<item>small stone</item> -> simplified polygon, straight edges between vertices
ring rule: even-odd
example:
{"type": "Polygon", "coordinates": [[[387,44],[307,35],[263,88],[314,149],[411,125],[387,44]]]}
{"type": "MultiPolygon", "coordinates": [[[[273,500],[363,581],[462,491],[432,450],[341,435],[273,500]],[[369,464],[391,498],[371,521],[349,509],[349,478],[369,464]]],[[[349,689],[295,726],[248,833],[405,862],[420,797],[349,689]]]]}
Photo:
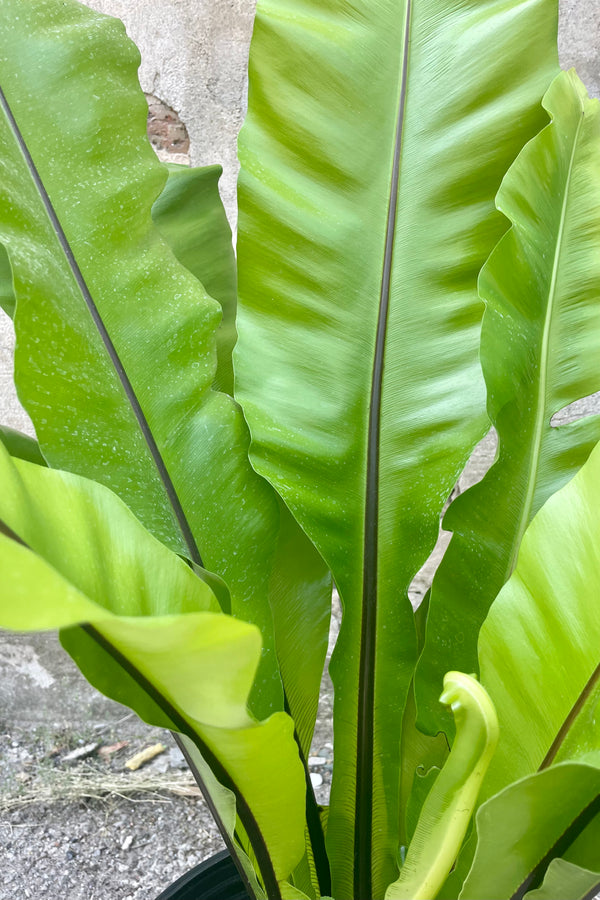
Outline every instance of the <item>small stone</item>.
{"type": "Polygon", "coordinates": [[[16,773],[15,778],[19,783],[25,783],[31,780],[31,774],[24,771],[19,771],[21,772],[16,773]]]}
{"type": "Polygon", "coordinates": [[[150,761],[148,767],[153,773],[160,774],[166,774],[169,770],[169,761],[166,753],[161,756],[159,756],[150,761]]]}
{"type": "Polygon", "coordinates": [[[187,763],[183,755],[178,747],[172,747],[168,753],[168,761],[169,767],[179,769],[187,769],[187,763]]]}
{"type": "Polygon", "coordinates": [[[324,765],[327,761],[327,757],[317,756],[311,756],[308,760],[308,766],[320,766],[324,765]]]}
{"type": "Polygon", "coordinates": [[[121,850],[125,851],[129,850],[132,844],[134,839],[132,835],[127,835],[123,841],[121,845],[121,850]]]}
{"type": "Polygon", "coordinates": [[[323,783],[323,778],[321,774],[313,772],[311,772],[310,777],[313,787],[316,788],[320,787],[323,783]]]}
{"type": "Polygon", "coordinates": [[[62,758],[62,762],[70,764],[71,763],[77,762],[90,756],[98,749],[99,745],[96,741],[95,743],[84,744],[84,745],[73,750],[62,758]]]}

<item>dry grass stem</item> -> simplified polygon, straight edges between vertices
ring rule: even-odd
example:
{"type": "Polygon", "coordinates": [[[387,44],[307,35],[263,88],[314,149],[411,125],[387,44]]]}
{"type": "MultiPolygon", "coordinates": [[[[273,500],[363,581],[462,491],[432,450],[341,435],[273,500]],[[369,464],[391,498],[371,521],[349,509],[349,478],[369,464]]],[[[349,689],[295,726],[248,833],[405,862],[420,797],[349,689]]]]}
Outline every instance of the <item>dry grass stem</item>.
{"type": "Polygon", "coordinates": [[[0,795],[0,810],[7,811],[35,803],[52,803],[58,801],[74,801],[86,799],[106,800],[112,797],[117,797],[131,801],[158,802],[166,802],[165,793],[188,797],[197,797],[202,796],[190,773],[184,773],[177,775],[140,773],[135,775],[104,773],[91,767],[79,769],[75,772],[54,772],[51,778],[34,780],[24,785],[15,793],[0,795]]]}

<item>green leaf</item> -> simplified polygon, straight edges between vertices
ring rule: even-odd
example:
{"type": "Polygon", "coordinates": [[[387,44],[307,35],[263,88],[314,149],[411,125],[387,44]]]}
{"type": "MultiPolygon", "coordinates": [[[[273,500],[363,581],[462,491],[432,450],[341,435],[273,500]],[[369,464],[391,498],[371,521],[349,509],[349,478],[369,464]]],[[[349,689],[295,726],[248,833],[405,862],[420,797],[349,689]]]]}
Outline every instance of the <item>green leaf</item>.
{"type": "MultiPolygon", "coordinates": [[[[95,636],[89,634],[84,628],[76,627],[61,630],[60,642],[83,672],[91,676],[96,688],[119,702],[134,708],[140,717],[149,722],[162,722],[166,727],[173,728],[173,723],[165,718],[162,709],[132,674],[120,665],[116,659],[102,647],[95,636]]],[[[258,885],[248,854],[252,852],[249,846],[242,848],[239,841],[242,825],[236,813],[236,798],[233,792],[219,783],[211,771],[197,746],[185,735],[175,735],[227,846],[237,863],[251,898],[262,898],[265,894],[258,885]]]]}
{"type": "MultiPolygon", "coordinates": [[[[600,625],[597,608],[600,591],[600,552],[596,538],[600,527],[600,444],[574,479],[547,501],[527,530],[522,543],[516,570],[495,601],[480,632],[479,653],[482,681],[495,704],[500,724],[500,742],[481,790],[482,801],[514,782],[562,760],[584,758],[589,752],[600,751],[600,736],[597,725],[600,703],[600,625]]],[[[446,900],[456,898],[471,865],[476,843],[469,839],[440,896],[446,900]]]]}
{"type": "MultiPolygon", "coordinates": [[[[157,420],[169,413],[169,432],[185,390],[208,394],[211,365],[205,363],[195,378],[183,349],[193,339],[208,342],[218,316],[218,308],[175,260],[152,226],[149,211],[152,203],[167,175],[147,144],[142,124],[143,101],[134,79],[139,56],[125,37],[122,24],[88,10],[71,0],[64,4],[36,0],[25,7],[11,0],[5,4],[0,60],[3,94],[0,134],[3,163],[1,188],[4,199],[1,231],[10,256],[18,301],[22,300],[15,322],[19,337],[16,367],[32,371],[17,373],[17,384],[37,423],[41,446],[51,443],[56,431],[65,443],[64,431],[89,444],[91,474],[118,487],[129,477],[129,494],[137,495],[146,475],[147,493],[141,515],[153,532],[175,549],[196,556],[191,535],[178,532],[173,519],[181,518],[181,528],[189,532],[176,494],[169,500],[165,486],[170,460],[162,458],[156,441],[165,441],[142,408],[151,364],[154,379],[168,375],[173,390],[160,398],[157,420]],[[122,150],[118,167],[99,130],[116,108],[122,108],[111,142],[122,150]],[[145,342],[143,355],[132,340],[117,339],[129,316],[131,325],[139,324],[145,342]],[[184,346],[157,364],[158,327],[163,341],[172,344],[176,336],[184,346]],[[89,420],[78,431],[77,406],[68,407],[69,387],[88,408],[89,420]],[[181,319],[177,327],[158,309],[158,295],[165,311],[178,297],[181,319]],[[113,413],[104,430],[93,419],[94,402],[113,413]],[[45,341],[32,332],[31,318],[42,312],[36,329],[45,328],[45,341]],[[43,380],[35,374],[48,368],[44,353],[57,365],[43,380]],[[85,59],[75,35],[84,35],[90,54],[85,59]],[[55,414],[48,416],[48,393],[55,394],[55,414]],[[51,113],[46,99],[54,92],[57,106],[51,113]],[[134,380],[118,370],[119,365],[138,374],[134,380]],[[60,152],[62,142],[73,145],[68,156],[60,152]],[[59,135],[58,118],[68,130],[59,135]],[[32,266],[35,256],[45,264],[32,266]],[[105,65],[96,65],[103,53],[105,65]]],[[[185,449],[172,435],[172,451],[185,449]]],[[[70,456],[66,449],[50,456],[70,456]]]]}
{"type": "MultiPolygon", "coordinates": [[[[301,689],[294,683],[294,659],[289,662],[292,683],[285,689],[301,706],[289,708],[303,723],[302,744],[310,743],[312,715],[326,651],[329,584],[324,565],[299,528],[289,518],[271,487],[253,471],[247,456],[249,436],[241,411],[230,398],[211,390],[215,375],[219,307],[175,258],[151,221],[151,208],[164,185],[167,171],[157,160],[146,138],[147,106],[137,80],[139,55],[118,20],[105,17],[75,2],[5,0],[0,38],[0,80],[4,89],[0,126],[0,238],[9,249],[17,299],[16,381],[20,397],[34,423],[41,448],[50,465],[83,474],[111,487],[128,505],[148,529],[171,548],[220,575],[230,587],[233,614],[258,625],[264,640],[261,667],[251,698],[252,711],[261,718],[285,706],[277,662],[271,606],[301,603],[303,627],[302,668],[311,675],[301,689]],[[292,581],[279,544],[293,545],[305,563],[300,580],[292,581]]],[[[215,213],[214,195],[207,193],[210,209],[215,213]]]]}
{"type": "MultiPolygon", "coordinates": [[[[74,2],[6,0],[0,42],[0,77],[3,87],[0,127],[0,237],[8,247],[14,274],[17,302],[16,380],[20,396],[35,425],[44,455],[51,465],[82,473],[113,488],[151,531],[173,549],[219,574],[230,588],[232,614],[259,626],[263,639],[261,664],[250,698],[251,710],[260,718],[287,707],[302,726],[296,737],[305,754],[309,747],[326,647],[331,584],[322,560],[267,483],[254,472],[247,457],[249,435],[240,409],[230,398],[212,391],[216,361],[215,333],[222,313],[175,257],[152,224],[151,207],[164,185],[167,170],[157,161],[145,135],[147,107],[137,80],[138,54],[119,23],[74,2]],[[283,693],[272,617],[285,618],[288,606],[298,610],[301,627],[284,675],[291,680],[283,693]],[[304,561],[301,572],[284,557],[284,545],[304,561]]],[[[306,787],[310,834],[315,847],[323,839],[311,785],[306,787]]]]}
{"type": "Polygon", "coordinates": [[[403,812],[400,829],[399,842],[401,846],[407,846],[414,832],[421,808],[434,779],[447,758],[449,750],[447,741],[443,733],[433,737],[421,733],[416,726],[416,707],[413,690],[410,689],[403,721],[401,741],[402,751],[402,769],[400,781],[400,807],[403,812]]]}
{"type": "MultiPolygon", "coordinates": [[[[165,615],[203,610],[217,612],[219,607],[212,590],[180,559],[147,533],[121,501],[105,488],[90,481],[10,457],[6,449],[0,445],[0,517],[8,528],[29,548],[42,556],[44,565],[49,565],[95,603],[102,604],[116,612],[128,610],[131,615],[165,615]]],[[[32,596],[24,608],[10,607],[3,597],[3,613],[7,628],[27,627],[27,617],[43,613],[43,603],[32,596]]],[[[20,574],[25,580],[27,573],[23,570],[20,574]]]]}
{"type": "Polygon", "coordinates": [[[0,425],[0,441],[6,448],[11,456],[44,466],[46,463],[36,440],[25,434],[8,427],[0,425]]]}
{"type": "Polygon", "coordinates": [[[415,833],[421,811],[426,800],[440,771],[440,767],[434,766],[428,770],[416,771],[412,785],[412,789],[405,807],[406,809],[406,840],[405,847],[409,844],[415,833]]]}
{"type": "Polygon", "coordinates": [[[526,900],[594,900],[600,890],[600,872],[594,872],[577,866],[562,859],[555,859],[550,863],[542,886],[525,894],[526,900]]]}
{"type": "Polygon", "coordinates": [[[252,462],[276,487],[333,570],[345,611],[332,671],[336,690],[336,759],[328,833],[329,852],[336,868],[333,896],[379,897],[396,874],[401,721],[416,656],[416,637],[407,588],[437,540],[440,512],[470,451],[486,427],[478,354],[481,305],[476,292],[477,273],[506,226],[492,206],[501,178],[523,144],[545,123],[539,101],[556,71],[556,0],[487,0],[458,4],[452,0],[261,0],[258,9],[250,60],[249,114],[240,139],[239,296],[236,389],[252,431],[252,462]]]}
{"type": "Polygon", "coordinates": [[[145,531],[122,502],[104,487],[78,477],[13,459],[0,447],[0,522],[0,562],[3,575],[0,626],[18,630],[69,629],[84,622],[83,632],[121,667],[138,689],[127,693],[127,678],[107,685],[102,656],[82,655],[76,658],[87,678],[111,696],[132,705],[147,721],[185,733],[200,749],[219,781],[235,793],[238,814],[251,838],[268,889],[279,896],[278,882],[285,880],[304,853],[305,783],[290,717],[279,712],[260,724],[247,715],[247,700],[260,657],[260,634],[256,628],[219,612],[212,590],[180,559],[145,531]]]}
{"type": "MultiPolygon", "coordinates": [[[[540,862],[547,866],[553,854],[560,856],[564,851],[560,845],[574,839],[592,804],[598,805],[600,794],[600,755],[593,753],[587,761],[566,762],[529,776],[511,785],[482,805],[476,816],[478,840],[474,862],[460,894],[462,900],[522,900],[536,875],[541,879],[545,870],[539,871],[540,862]]],[[[569,894],[560,894],[560,900],[566,900],[569,894]]]]}
{"type": "Polygon", "coordinates": [[[4,310],[7,315],[12,318],[15,310],[15,300],[12,279],[12,272],[10,262],[6,250],[2,244],[0,244],[0,308],[4,310]]]}
{"type": "Polygon", "coordinates": [[[385,894],[386,900],[427,900],[436,896],[456,859],[468,827],[482,782],[498,742],[498,722],[494,708],[486,692],[474,678],[457,672],[449,672],[444,679],[444,690],[439,701],[451,708],[456,724],[457,733],[450,754],[426,798],[404,863],[397,881],[389,886],[385,894]]]}
{"type": "Polygon", "coordinates": [[[555,762],[600,750],[600,733],[596,724],[600,701],[600,617],[597,610],[600,593],[600,444],[574,479],[546,503],[524,535],[516,571],[496,599],[481,630],[479,648],[481,679],[496,707],[500,723],[500,742],[483,787],[483,796],[490,796],[511,782],[555,762]]]}
{"type": "Polygon", "coordinates": [[[445,518],[444,527],[455,533],[435,579],[431,596],[426,645],[416,680],[420,724],[432,734],[446,725],[433,705],[440,677],[449,666],[476,671],[477,634],[491,604],[513,570],[525,528],[546,500],[576,473],[600,437],[600,415],[552,428],[551,417],[569,403],[600,390],[597,337],[600,329],[600,103],[590,99],[574,71],[559,74],[542,101],[552,121],[521,153],[507,174],[497,197],[497,206],[513,224],[481,272],[480,292],[487,305],[483,322],[481,358],[488,389],[488,410],[499,436],[499,458],[482,481],[457,499],[445,518]]]}
{"type": "Polygon", "coordinates": [[[200,280],[209,295],[219,302],[223,316],[216,335],[217,351],[217,368],[213,385],[215,389],[233,396],[233,369],[231,355],[236,340],[235,319],[237,296],[237,279],[231,232],[218,191],[218,181],[222,173],[220,165],[196,168],[170,164],[168,168],[169,178],[161,194],[152,207],[152,218],[177,258],[185,266],[200,280]]]}
{"type": "Polygon", "coordinates": [[[217,814],[225,830],[224,836],[228,849],[241,867],[241,875],[250,896],[262,900],[267,900],[263,890],[258,882],[253,864],[247,853],[242,849],[239,839],[240,823],[236,813],[235,795],[219,783],[200,754],[197,747],[186,737],[182,735],[180,747],[190,765],[199,770],[201,777],[206,785],[213,815],[217,814]]]}
{"type": "Polygon", "coordinates": [[[568,862],[583,868],[592,869],[600,869],[600,811],[598,813],[570,846],[568,850],[563,853],[563,858],[568,862]]]}

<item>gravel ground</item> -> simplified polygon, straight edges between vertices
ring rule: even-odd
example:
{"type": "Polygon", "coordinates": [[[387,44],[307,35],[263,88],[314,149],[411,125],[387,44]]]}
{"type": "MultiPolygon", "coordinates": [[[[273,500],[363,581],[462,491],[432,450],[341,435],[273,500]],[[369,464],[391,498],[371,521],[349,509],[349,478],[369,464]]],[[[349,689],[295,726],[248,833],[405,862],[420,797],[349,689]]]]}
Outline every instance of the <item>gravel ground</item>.
{"type": "Polygon", "coordinates": [[[5,814],[0,825],[0,852],[3,870],[2,898],[38,898],[80,900],[107,898],[116,900],[150,900],[187,870],[222,847],[207,812],[197,801],[167,800],[163,802],[121,801],[112,798],[107,801],[54,802],[50,804],[38,804],[5,814]]]}
{"type": "MultiPolygon", "coordinates": [[[[105,761],[96,752],[91,757],[71,763],[65,761],[68,752],[99,740],[91,733],[74,740],[70,735],[43,734],[0,735],[0,775],[2,814],[0,821],[0,856],[3,872],[0,894],[2,900],[25,898],[84,900],[153,900],[161,890],[193,866],[223,846],[204,803],[196,796],[177,796],[171,790],[194,791],[183,761],[169,734],[137,723],[125,746],[105,761]],[[137,772],[129,772],[123,765],[135,752],[160,741],[169,749],[137,772]]],[[[100,746],[109,748],[118,735],[112,733],[100,746]]]]}

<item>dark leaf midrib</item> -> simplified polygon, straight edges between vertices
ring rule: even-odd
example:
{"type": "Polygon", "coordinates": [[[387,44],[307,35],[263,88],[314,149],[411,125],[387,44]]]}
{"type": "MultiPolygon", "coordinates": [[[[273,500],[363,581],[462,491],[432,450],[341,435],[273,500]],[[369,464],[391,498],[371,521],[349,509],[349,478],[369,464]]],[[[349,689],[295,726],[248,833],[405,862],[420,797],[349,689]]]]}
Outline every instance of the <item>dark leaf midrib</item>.
{"type": "MultiPolygon", "coordinates": [[[[118,664],[152,700],[179,732],[189,738],[198,748],[202,756],[219,782],[234,794],[236,801],[236,810],[252,845],[269,897],[275,900],[282,900],[280,888],[266,843],[259,826],[241,791],[229,773],[179,711],[146,677],[143,673],[91,624],[87,623],[73,628],[79,628],[115,660],[118,664]]],[[[237,858],[235,848],[230,839],[226,828],[210,797],[210,793],[196,766],[192,764],[190,767],[201,791],[209,806],[225,842],[229,849],[250,895],[254,893],[237,858]]],[[[19,536],[4,520],[0,518],[0,533],[37,555],[30,545],[19,536]]]]}
{"type": "Polygon", "coordinates": [[[368,427],[362,608],[357,735],[357,753],[354,862],[355,898],[371,898],[372,890],[373,755],[376,636],[377,622],[380,429],[383,376],[399,184],[403,129],[406,105],[412,0],[407,0],[400,92],[396,125],[394,153],[387,219],[384,255],[371,389],[368,427]]]}
{"type": "Polygon", "coordinates": [[[0,104],[4,111],[57,238],[76,283],[128,400],[156,468],[182,537],[192,560],[198,565],[203,566],[201,555],[180,500],[148,422],[123,364],[109,334],[78,264],[66,235],[5,94],[0,86],[0,104]]]}
{"type": "Polygon", "coordinates": [[[294,722],[294,737],[299,753],[300,760],[304,771],[306,797],[305,808],[307,829],[313,856],[313,860],[316,872],[320,896],[328,897],[331,893],[331,872],[326,848],[324,832],[307,761],[291,711],[287,696],[284,689],[284,710],[294,722]]]}
{"type": "MultiPolygon", "coordinates": [[[[254,899],[255,893],[244,868],[238,856],[234,841],[230,836],[221,816],[211,796],[207,786],[186,745],[181,736],[178,732],[172,732],[173,737],[194,777],[204,799],[224,841],[228,852],[235,864],[249,897],[254,899]]],[[[238,835],[234,832],[235,839],[239,840],[238,835]]]]}
{"type": "Polygon", "coordinates": [[[0,519],[0,533],[22,546],[30,549],[26,543],[12,530],[4,520],[0,519]]]}
{"type": "MultiPolygon", "coordinates": [[[[586,828],[600,812],[600,795],[596,795],[592,801],[579,813],[563,833],[558,838],[539,863],[535,866],[511,896],[510,900],[523,900],[527,892],[537,887],[542,883],[549,865],[552,860],[563,856],[586,828]]],[[[585,896],[590,897],[589,893],[585,896]]]]}
{"type": "MultiPolygon", "coordinates": [[[[152,458],[191,560],[199,566],[204,567],[203,561],[191,528],[172,480],[137,396],[79,266],[64,230],[6,96],[0,86],[0,103],[9,122],[16,140],[68,265],[121,384],[152,458]]],[[[307,819],[323,893],[329,893],[330,883],[329,867],[324,845],[323,832],[305,757],[300,744],[297,733],[294,734],[306,776],[306,797],[307,819]]],[[[17,539],[12,531],[10,537],[17,539]]]]}
{"type": "MultiPolygon", "coordinates": [[[[142,672],[92,625],[84,624],[79,627],[119,664],[153,701],[172,723],[176,730],[190,739],[196,746],[212,772],[221,785],[232,792],[236,801],[236,810],[251,843],[268,896],[274,900],[282,900],[280,888],[267,845],[259,826],[241,790],[227,770],[175,706],[145,677],[142,672]]],[[[236,863],[237,856],[226,829],[212,801],[210,801],[211,811],[236,863]]],[[[197,768],[192,765],[192,771],[203,795],[209,797],[209,792],[197,768]]],[[[248,888],[247,878],[240,867],[240,873],[248,888]]]]}
{"type": "Polygon", "coordinates": [[[599,663],[583,688],[565,719],[545,757],[539,767],[538,771],[544,770],[552,765],[563,743],[597,684],[600,683],[600,663],[599,663]]]}

